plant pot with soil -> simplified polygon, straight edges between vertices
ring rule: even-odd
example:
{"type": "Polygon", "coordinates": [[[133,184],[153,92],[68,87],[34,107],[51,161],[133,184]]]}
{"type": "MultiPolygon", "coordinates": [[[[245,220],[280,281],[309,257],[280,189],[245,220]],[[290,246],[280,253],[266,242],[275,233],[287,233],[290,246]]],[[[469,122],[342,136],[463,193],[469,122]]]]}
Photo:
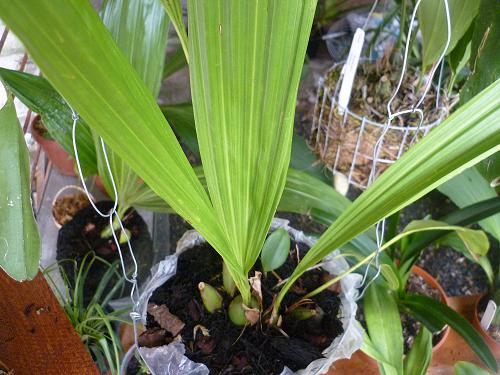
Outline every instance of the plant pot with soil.
{"type": "Polygon", "coordinates": [[[437,353],[446,341],[450,327],[456,331],[491,369],[496,369],[496,362],[493,355],[484,341],[468,321],[449,307],[445,292],[433,277],[415,265],[423,250],[433,243],[440,245],[448,244],[470,258],[478,258],[488,251],[489,243],[485,232],[460,226],[474,223],[495,212],[490,201],[458,210],[437,220],[428,219],[411,221],[400,234],[395,234],[399,217],[398,213],[389,219],[389,228],[386,241],[379,251],[379,272],[372,274],[371,279],[379,274],[378,278],[365,289],[363,301],[363,315],[367,330],[362,350],[367,355],[374,358],[382,372],[393,371],[406,374],[425,374],[433,354],[437,353]],[[413,360],[420,357],[420,361],[413,360]]]}
{"type": "MultiPolygon", "coordinates": [[[[334,65],[325,75],[319,85],[313,117],[310,143],[320,159],[335,175],[342,175],[354,187],[364,189],[368,186],[371,172],[374,165],[376,169],[373,179],[378,176],[393,163],[413,144],[442,122],[448,113],[452,104],[446,95],[441,97],[439,105],[435,105],[438,87],[432,86],[425,98],[422,109],[424,114],[423,123],[419,124],[420,120],[417,115],[399,117],[392,122],[384,136],[379,150],[376,156],[374,155],[376,142],[383,134],[388,115],[386,106],[394,91],[399,77],[399,70],[385,60],[377,63],[364,62],[359,66],[353,88],[353,92],[348,109],[342,115],[338,110],[337,97],[339,93],[343,63],[334,65]]],[[[424,85],[420,85],[421,73],[411,69],[403,82],[402,95],[397,96],[392,108],[409,108],[416,102],[424,89],[424,85]]]]}
{"type": "Polygon", "coordinates": [[[328,280],[348,269],[348,263],[334,254],[319,267],[305,274],[297,283],[284,302],[287,307],[278,325],[268,325],[270,307],[276,296],[276,287],[290,276],[297,263],[308,251],[316,240],[288,226],[288,220],[275,219],[272,226],[273,230],[263,248],[260,261],[251,271],[256,309],[242,310],[234,307],[241,303],[241,297],[236,294],[234,283],[228,283],[221,257],[194,231],[187,231],[178,243],[176,253],[158,265],[140,300],[147,330],[139,336],[140,351],[149,367],[157,373],[172,374],[191,374],[195,366],[201,373],[290,374],[294,371],[307,368],[306,373],[315,374],[325,373],[333,362],[342,358],[347,358],[360,347],[362,340],[359,329],[355,320],[357,285],[361,279],[360,275],[350,274],[327,290],[310,298],[303,297],[328,280]],[[269,267],[266,251],[268,247],[286,249],[286,254],[281,263],[272,260],[273,267],[269,267]],[[177,368],[170,361],[171,371],[159,372],[174,356],[180,356],[185,362],[177,368]],[[207,300],[212,292],[219,302],[213,308],[207,300]]]}
{"type": "Polygon", "coordinates": [[[487,305],[491,298],[489,294],[478,296],[474,308],[473,314],[473,318],[472,322],[474,326],[482,336],[497,359],[500,359],[500,319],[499,317],[500,313],[497,311],[495,315],[489,324],[488,329],[485,329],[481,323],[482,319],[484,316],[487,305]]]}
{"type": "Polygon", "coordinates": [[[59,229],[65,224],[72,220],[73,216],[80,210],[88,206],[90,202],[83,188],[75,185],[68,185],[63,187],[56,193],[52,202],[52,215],[55,226],[59,229]],[[74,189],[74,192],[70,193],[68,192],[74,189]]]}
{"type": "Polygon", "coordinates": [[[34,137],[46,154],[48,158],[59,172],[63,175],[68,176],[75,176],[75,163],[73,158],[66,152],[62,146],[58,144],[55,140],[51,138],[47,129],[43,124],[40,115],[36,115],[33,119],[31,125],[32,133],[34,137]]]}
{"type": "MultiPolygon", "coordinates": [[[[91,252],[110,263],[120,259],[116,244],[109,230],[109,219],[99,216],[92,206],[88,205],[75,213],[72,219],[61,227],[58,234],[56,259],[70,279],[75,275],[74,269],[75,265],[70,260],[75,260],[77,269],[81,261],[91,252]]],[[[152,242],[147,225],[137,211],[131,208],[123,214],[123,223],[131,242],[139,267],[138,272],[139,278],[144,279],[148,276],[152,251],[152,242]]],[[[101,279],[107,268],[104,263],[96,262],[92,268],[87,278],[84,294],[86,298],[93,295],[101,279]]],[[[132,269],[133,263],[131,255],[126,246],[126,242],[123,238],[123,234],[117,229],[117,235],[121,241],[122,252],[126,269],[132,269]]],[[[109,211],[113,206],[113,202],[109,201],[96,202],[96,207],[103,212],[109,211]]]]}

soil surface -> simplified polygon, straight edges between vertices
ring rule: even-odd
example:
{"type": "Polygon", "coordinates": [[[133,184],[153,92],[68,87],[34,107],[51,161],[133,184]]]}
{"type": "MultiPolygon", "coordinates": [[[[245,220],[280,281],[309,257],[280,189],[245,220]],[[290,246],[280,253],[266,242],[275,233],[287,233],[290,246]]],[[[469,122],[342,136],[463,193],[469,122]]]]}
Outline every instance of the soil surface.
{"type": "MultiPolygon", "coordinates": [[[[176,321],[175,327],[182,327],[180,335],[186,347],[186,356],[192,360],[206,364],[213,374],[279,374],[285,365],[294,370],[305,368],[310,362],[321,357],[321,353],[342,331],[342,325],[338,317],[340,301],[336,292],[328,290],[313,298],[314,302],[307,307],[324,312],[320,316],[299,322],[290,315],[284,313],[281,330],[267,326],[263,319],[255,325],[244,328],[235,326],[229,320],[225,309],[232,299],[218,287],[222,285],[221,269],[222,265],[221,258],[208,244],[185,251],[179,258],[177,274],[154,292],[149,302],[154,309],[168,309],[169,322],[176,321]],[[199,295],[198,282],[205,282],[219,289],[224,299],[224,308],[213,314],[209,314],[205,309],[199,295]]],[[[297,256],[302,257],[308,249],[292,242],[292,250],[286,263],[275,271],[262,276],[262,289],[264,310],[269,307],[275,295],[273,288],[280,279],[289,277],[297,262],[297,256]]],[[[140,345],[151,346],[159,346],[174,340],[176,335],[171,334],[172,324],[166,329],[162,318],[148,314],[148,331],[140,337],[140,345]]],[[[283,306],[289,306],[300,299],[304,294],[325,282],[330,276],[325,271],[317,270],[308,273],[297,282],[285,299],[283,306]]],[[[257,261],[257,266],[250,274],[259,271],[260,265],[257,261]]]]}
{"type": "MultiPolygon", "coordinates": [[[[76,260],[78,267],[84,256],[93,250],[98,256],[111,263],[120,259],[117,247],[112,237],[101,238],[101,233],[109,224],[109,219],[99,216],[92,206],[87,206],[76,213],[72,220],[63,226],[59,232],[57,242],[57,260],[62,266],[69,279],[73,283],[75,271],[73,262],[60,262],[68,259],[76,260]]],[[[128,210],[123,220],[124,227],[130,231],[131,237],[131,243],[139,268],[139,277],[143,276],[149,272],[150,266],[147,262],[151,259],[148,255],[152,250],[152,242],[145,222],[135,210],[128,210]]],[[[88,274],[85,291],[85,299],[90,298],[94,293],[106,269],[105,265],[96,261],[88,274]]],[[[131,270],[133,265],[132,258],[125,243],[122,247],[122,251],[126,268],[131,270]]],[[[113,202],[109,201],[97,202],[96,206],[103,212],[109,211],[113,206],[113,202]]]]}

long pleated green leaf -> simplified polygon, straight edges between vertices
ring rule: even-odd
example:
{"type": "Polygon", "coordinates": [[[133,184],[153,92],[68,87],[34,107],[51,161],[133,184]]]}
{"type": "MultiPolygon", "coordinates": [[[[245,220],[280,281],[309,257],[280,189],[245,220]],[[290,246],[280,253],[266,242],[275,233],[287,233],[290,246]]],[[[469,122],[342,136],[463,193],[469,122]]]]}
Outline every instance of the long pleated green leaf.
{"type": "MultiPolygon", "coordinates": [[[[0,78],[5,86],[24,104],[34,112],[39,114],[51,137],[61,145],[70,155],[74,156],[74,152],[71,133],[72,117],[71,111],[64,100],[50,84],[47,80],[41,77],[22,72],[0,68],[0,78]]],[[[77,141],[80,162],[84,175],[91,175],[96,174],[97,170],[96,165],[96,156],[94,144],[92,137],[91,131],[81,118],[78,125],[79,131],[77,141]]]]}
{"type": "Polygon", "coordinates": [[[183,17],[181,0],[161,0],[166,11],[176,31],[180,41],[186,60],[189,61],[188,40],[183,17]]]}
{"type": "Polygon", "coordinates": [[[22,41],[44,74],[61,95],[81,114],[91,128],[98,132],[109,146],[133,168],[156,193],[164,199],[181,215],[187,220],[219,251],[224,254],[226,242],[208,197],[186,158],[171,129],[157,105],[154,97],[126,59],[87,0],[53,0],[49,1],[29,0],[18,2],[0,0],[0,17],[22,41]]]}
{"type": "Polygon", "coordinates": [[[428,192],[474,164],[500,150],[500,123],[498,119],[500,115],[500,80],[498,80],[461,108],[414,146],[397,162],[389,168],[339,217],[301,261],[289,281],[282,290],[279,297],[280,300],[292,284],[303,272],[334,250],[364,231],[383,218],[388,216],[416,200],[428,192]]]}
{"type": "Polygon", "coordinates": [[[30,166],[28,152],[22,131],[18,120],[13,101],[9,95],[8,101],[0,111],[0,236],[0,266],[5,272],[18,281],[34,278],[38,271],[40,252],[40,238],[31,203],[30,174],[30,166]]]}
{"type": "Polygon", "coordinates": [[[315,7],[316,0],[263,1],[188,1],[189,42],[190,48],[190,74],[195,118],[200,150],[209,192],[220,223],[229,241],[232,252],[245,273],[251,269],[257,258],[284,188],[290,156],[295,103],[299,79],[315,7]]]}
{"type": "MultiPolygon", "coordinates": [[[[161,84],[167,44],[168,17],[164,11],[160,0],[143,1],[139,0],[107,0],[103,5],[101,15],[103,22],[111,33],[120,50],[122,51],[155,98],[158,96],[161,84]]],[[[116,186],[121,213],[132,207],[146,207],[156,209],[154,202],[162,201],[138,176],[124,160],[107,147],[108,159],[116,186]]],[[[108,194],[113,197],[112,182],[106,164],[99,138],[95,133],[95,146],[97,153],[98,170],[108,194]]]]}

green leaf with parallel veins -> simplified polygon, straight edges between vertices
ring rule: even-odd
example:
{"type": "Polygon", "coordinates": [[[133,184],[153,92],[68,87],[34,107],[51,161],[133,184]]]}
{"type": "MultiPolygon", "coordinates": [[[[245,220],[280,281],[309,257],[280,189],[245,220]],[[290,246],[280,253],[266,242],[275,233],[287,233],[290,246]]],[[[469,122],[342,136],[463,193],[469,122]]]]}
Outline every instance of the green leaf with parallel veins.
{"type": "Polygon", "coordinates": [[[188,39],[185,27],[184,22],[182,11],[182,5],[180,0],[161,0],[164,7],[169,17],[173,24],[181,43],[182,48],[184,52],[186,60],[189,62],[188,39]]]}
{"type": "Polygon", "coordinates": [[[446,305],[429,297],[418,295],[407,295],[398,301],[408,314],[413,316],[427,327],[430,331],[434,333],[439,331],[447,324],[461,336],[484,363],[493,371],[498,371],[498,366],[496,360],[482,337],[471,324],[466,319],[446,305]]]}
{"type": "Polygon", "coordinates": [[[427,370],[432,357],[432,350],[433,346],[432,341],[432,335],[425,327],[421,327],[412,345],[410,350],[404,359],[404,375],[423,375],[427,374],[427,370]]]}
{"type": "MultiPolygon", "coordinates": [[[[446,44],[447,34],[447,25],[444,1],[438,0],[423,0],[417,12],[420,28],[422,34],[423,56],[423,64],[424,68],[433,64],[437,61],[443,50],[446,44]]],[[[451,32],[451,38],[447,53],[453,50],[455,46],[465,33],[474,19],[479,9],[479,0],[473,0],[466,1],[460,0],[448,0],[450,14],[451,32]]]]}
{"type": "Polygon", "coordinates": [[[385,286],[378,283],[372,283],[365,292],[364,301],[364,309],[365,317],[371,342],[377,350],[383,357],[390,366],[386,366],[384,362],[379,364],[386,374],[396,375],[402,373],[403,365],[403,336],[398,307],[392,293],[385,286]]]}
{"type": "MultiPolygon", "coordinates": [[[[212,203],[235,256],[242,268],[240,272],[248,273],[256,261],[283,192],[290,156],[296,95],[309,34],[316,4],[315,0],[293,0],[284,2],[268,0],[262,2],[221,0],[216,2],[192,1],[188,2],[189,42],[189,66],[196,127],[205,176],[212,203]]],[[[248,301],[249,295],[243,295],[244,301],[248,301]]]]}
{"type": "Polygon", "coordinates": [[[287,259],[290,252],[290,238],[287,231],[281,228],[280,228],[275,231],[269,235],[264,244],[261,254],[261,261],[264,272],[272,271],[280,267],[284,264],[287,259]]]}
{"type": "Polygon", "coordinates": [[[40,239],[37,225],[34,218],[31,202],[30,173],[30,166],[29,155],[21,127],[19,123],[12,98],[8,95],[8,101],[0,111],[0,205],[0,267],[14,279],[21,281],[34,278],[38,271],[40,255],[40,239]]]}
{"type": "Polygon", "coordinates": [[[327,230],[303,258],[288,281],[279,293],[277,305],[294,282],[309,268],[320,261],[327,255],[369,228],[381,219],[390,215],[418,199],[428,192],[455,176],[464,170],[500,150],[500,123],[497,119],[500,115],[500,79],[472,100],[457,110],[438,127],[434,129],[425,137],[413,146],[395,163],[381,174],[373,184],[351,204],[327,230]]]}
{"type": "Polygon", "coordinates": [[[478,366],[472,363],[463,361],[459,361],[455,363],[454,368],[454,374],[457,375],[491,375],[489,372],[478,366]]]}
{"type": "MultiPolygon", "coordinates": [[[[40,114],[43,123],[54,140],[63,147],[66,152],[74,157],[74,152],[72,140],[72,112],[64,100],[46,79],[30,74],[2,68],[0,68],[0,78],[6,87],[24,104],[34,112],[40,114]]],[[[96,165],[96,154],[92,137],[91,131],[81,118],[78,122],[77,143],[80,162],[84,176],[96,174],[97,170],[96,165]]]]}

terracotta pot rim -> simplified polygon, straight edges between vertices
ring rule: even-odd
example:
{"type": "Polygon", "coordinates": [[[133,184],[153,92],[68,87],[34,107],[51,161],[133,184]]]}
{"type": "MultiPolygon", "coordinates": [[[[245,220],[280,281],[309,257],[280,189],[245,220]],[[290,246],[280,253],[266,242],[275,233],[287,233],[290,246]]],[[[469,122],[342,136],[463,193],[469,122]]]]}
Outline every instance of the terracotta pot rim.
{"type": "MultiPolygon", "coordinates": [[[[425,282],[434,288],[438,290],[442,300],[448,307],[449,305],[449,301],[448,297],[446,293],[442,287],[436,279],[426,271],[420,267],[416,265],[411,267],[411,272],[423,278],[425,282]]],[[[443,346],[447,339],[449,335],[450,331],[450,327],[448,325],[443,332],[441,339],[437,343],[437,344],[433,346],[432,350],[433,354],[437,351],[443,346]]]]}
{"type": "Polygon", "coordinates": [[[500,343],[493,339],[487,331],[481,326],[479,318],[479,304],[483,298],[487,296],[487,293],[477,295],[474,305],[473,315],[472,322],[474,326],[480,333],[491,348],[494,348],[494,351],[500,353],[500,343]]]}

